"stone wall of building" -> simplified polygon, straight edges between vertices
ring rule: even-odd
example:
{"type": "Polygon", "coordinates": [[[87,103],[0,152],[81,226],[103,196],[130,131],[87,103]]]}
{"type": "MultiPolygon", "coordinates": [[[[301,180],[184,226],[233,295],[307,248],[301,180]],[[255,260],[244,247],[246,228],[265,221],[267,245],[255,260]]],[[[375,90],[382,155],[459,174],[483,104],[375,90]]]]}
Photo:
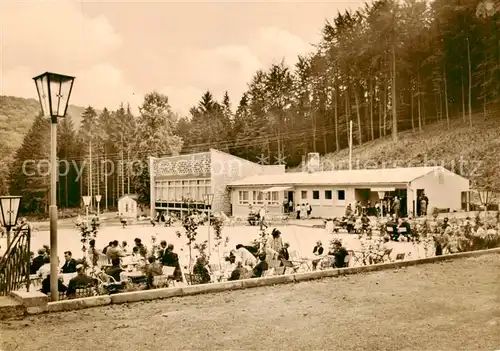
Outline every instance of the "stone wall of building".
{"type": "Polygon", "coordinates": [[[211,150],[211,172],[212,186],[214,194],[213,206],[212,207],[214,211],[222,211],[229,215],[231,214],[231,208],[230,191],[227,187],[228,183],[240,179],[256,175],[271,174],[278,174],[286,172],[284,166],[263,166],[241,158],[216,150],[211,150]]]}

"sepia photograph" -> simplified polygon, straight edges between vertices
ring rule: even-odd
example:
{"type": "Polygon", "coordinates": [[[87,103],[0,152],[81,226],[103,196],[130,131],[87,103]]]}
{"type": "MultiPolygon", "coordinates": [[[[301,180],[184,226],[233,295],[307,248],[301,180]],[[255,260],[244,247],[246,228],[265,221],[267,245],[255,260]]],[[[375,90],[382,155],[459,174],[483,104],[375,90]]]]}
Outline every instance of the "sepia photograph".
{"type": "Polygon", "coordinates": [[[177,0],[0,0],[0,351],[200,350],[243,351],[283,350],[298,351],[500,351],[500,0],[177,0]]]}

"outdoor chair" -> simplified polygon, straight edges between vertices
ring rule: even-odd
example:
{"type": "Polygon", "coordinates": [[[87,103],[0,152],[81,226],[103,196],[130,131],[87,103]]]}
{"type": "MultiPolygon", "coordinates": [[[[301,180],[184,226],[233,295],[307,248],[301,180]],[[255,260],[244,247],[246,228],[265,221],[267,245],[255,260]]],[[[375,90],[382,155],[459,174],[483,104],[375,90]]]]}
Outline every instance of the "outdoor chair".
{"type": "Polygon", "coordinates": [[[100,255],[97,262],[99,267],[101,268],[106,267],[111,265],[110,261],[108,257],[104,255],[100,255]]]}
{"type": "Polygon", "coordinates": [[[68,296],[66,292],[59,292],[59,300],[66,300],[80,298],[90,297],[94,296],[98,296],[97,288],[93,285],[87,285],[89,286],[79,287],[77,288],[74,294],[68,296]]]}
{"type": "Polygon", "coordinates": [[[356,265],[358,264],[362,265],[364,262],[364,253],[362,252],[352,250],[348,250],[349,255],[351,256],[350,265],[351,267],[356,265]]]}
{"type": "Polygon", "coordinates": [[[289,260],[282,260],[283,266],[286,269],[290,268],[291,269],[295,272],[297,271],[300,266],[300,264],[294,264],[294,262],[289,260]]]}
{"type": "Polygon", "coordinates": [[[282,266],[280,267],[275,268],[274,276],[275,275],[284,275],[285,273],[286,267],[282,266]]]}
{"type": "Polygon", "coordinates": [[[348,254],[346,257],[345,255],[344,262],[345,267],[349,267],[351,262],[352,258],[351,254],[348,254]]]}
{"type": "Polygon", "coordinates": [[[390,261],[392,260],[391,257],[391,253],[392,255],[393,248],[388,248],[390,249],[386,249],[383,253],[381,259],[383,263],[384,261],[385,257],[386,258],[390,261]]]}
{"type": "Polygon", "coordinates": [[[124,289],[124,288],[126,284],[125,282],[118,282],[111,276],[102,271],[96,275],[99,283],[99,290],[103,290],[103,292],[110,294],[119,292],[124,289]]]}
{"type": "Polygon", "coordinates": [[[173,280],[174,273],[175,269],[175,267],[167,266],[163,266],[162,269],[162,275],[156,276],[153,277],[153,283],[152,285],[156,288],[164,287],[168,287],[171,280],[173,280]]]}

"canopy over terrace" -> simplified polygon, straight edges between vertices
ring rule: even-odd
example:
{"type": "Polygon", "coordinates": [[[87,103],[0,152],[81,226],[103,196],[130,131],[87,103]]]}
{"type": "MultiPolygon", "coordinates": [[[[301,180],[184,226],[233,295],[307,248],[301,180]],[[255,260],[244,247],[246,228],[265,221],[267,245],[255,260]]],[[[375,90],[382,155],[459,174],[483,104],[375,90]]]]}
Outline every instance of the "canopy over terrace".
{"type": "Polygon", "coordinates": [[[290,186],[279,186],[277,187],[273,187],[265,189],[262,191],[263,193],[276,192],[288,190],[293,188],[290,186]]]}

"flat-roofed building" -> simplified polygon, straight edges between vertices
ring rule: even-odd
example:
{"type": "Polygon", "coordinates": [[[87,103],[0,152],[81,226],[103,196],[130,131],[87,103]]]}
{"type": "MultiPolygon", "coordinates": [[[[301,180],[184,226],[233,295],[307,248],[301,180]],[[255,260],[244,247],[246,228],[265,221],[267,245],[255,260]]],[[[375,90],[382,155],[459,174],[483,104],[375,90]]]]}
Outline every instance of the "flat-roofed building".
{"type": "Polygon", "coordinates": [[[296,172],[267,175],[255,175],[230,182],[232,208],[234,216],[247,216],[249,205],[256,206],[266,206],[269,214],[279,214],[283,212],[285,203],[292,201],[294,205],[308,203],[312,208],[311,216],[326,218],[338,217],[343,216],[347,205],[361,202],[375,204],[386,198],[392,199],[397,196],[401,201],[401,215],[415,214],[419,213],[419,198],[423,192],[429,198],[428,212],[434,207],[451,211],[465,209],[470,189],[469,180],[442,167],[412,167],[408,168],[362,169],[351,170],[296,172]]]}

